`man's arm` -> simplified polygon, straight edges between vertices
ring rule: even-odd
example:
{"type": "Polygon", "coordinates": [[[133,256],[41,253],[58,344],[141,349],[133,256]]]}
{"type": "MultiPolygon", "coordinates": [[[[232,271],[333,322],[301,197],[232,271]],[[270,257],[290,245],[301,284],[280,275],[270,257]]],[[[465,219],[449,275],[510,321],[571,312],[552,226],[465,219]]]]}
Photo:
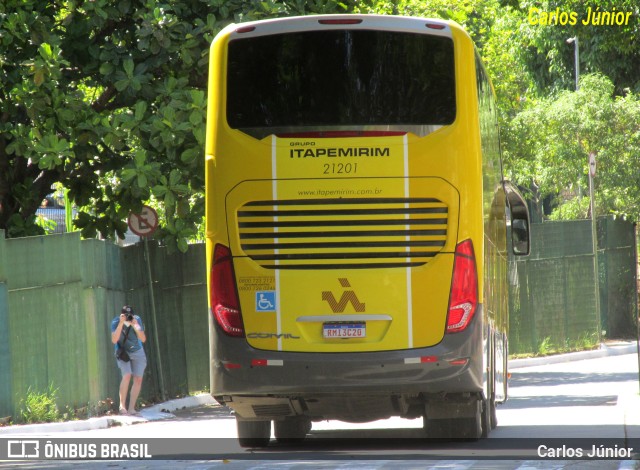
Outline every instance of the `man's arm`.
{"type": "Polygon", "coordinates": [[[142,326],[138,321],[138,318],[134,316],[134,318],[132,324],[134,330],[138,338],[142,343],[146,343],[146,335],[142,326]]]}
{"type": "Polygon", "coordinates": [[[111,339],[113,344],[115,344],[119,341],[125,319],[126,318],[124,314],[122,314],[121,313],[119,322],[115,330],[112,331],[112,334],[111,339]]]}

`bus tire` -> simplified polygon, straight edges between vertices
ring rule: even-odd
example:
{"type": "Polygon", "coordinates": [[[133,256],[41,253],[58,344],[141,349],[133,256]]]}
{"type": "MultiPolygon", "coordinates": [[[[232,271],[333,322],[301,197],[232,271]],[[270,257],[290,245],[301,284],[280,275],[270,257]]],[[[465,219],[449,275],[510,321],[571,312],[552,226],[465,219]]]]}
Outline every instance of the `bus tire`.
{"type": "Polygon", "coordinates": [[[491,404],[493,400],[489,399],[488,400],[482,399],[482,411],[481,422],[482,426],[481,437],[483,438],[487,438],[492,428],[491,409],[491,404]]]}
{"type": "Polygon", "coordinates": [[[466,440],[475,441],[482,437],[482,426],[479,418],[475,417],[473,418],[461,418],[439,419],[425,419],[423,427],[428,440],[444,439],[447,440],[466,440]]]}
{"type": "Polygon", "coordinates": [[[497,410],[495,398],[493,396],[490,402],[490,421],[491,429],[495,429],[498,425],[497,410]]]}
{"type": "Polygon", "coordinates": [[[459,418],[455,420],[455,432],[454,439],[461,439],[467,441],[476,441],[483,437],[483,430],[480,416],[473,418],[459,418]]]}
{"type": "Polygon", "coordinates": [[[243,420],[236,417],[236,420],[238,439],[240,447],[246,448],[265,447],[268,445],[271,433],[271,421],[253,421],[243,420]]]}
{"type": "Polygon", "coordinates": [[[294,418],[289,418],[274,421],[274,434],[277,441],[281,443],[294,443],[302,441],[311,430],[311,421],[304,417],[296,417],[294,418]]]}
{"type": "Polygon", "coordinates": [[[483,437],[484,420],[485,414],[483,411],[484,407],[484,400],[478,399],[476,402],[476,409],[475,416],[455,419],[454,430],[454,438],[474,441],[483,437]]]}
{"type": "Polygon", "coordinates": [[[436,439],[451,439],[451,420],[447,419],[428,419],[425,415],[423,418],[423,428],[426,435],[427,439],[431,440],[436,439]]]}

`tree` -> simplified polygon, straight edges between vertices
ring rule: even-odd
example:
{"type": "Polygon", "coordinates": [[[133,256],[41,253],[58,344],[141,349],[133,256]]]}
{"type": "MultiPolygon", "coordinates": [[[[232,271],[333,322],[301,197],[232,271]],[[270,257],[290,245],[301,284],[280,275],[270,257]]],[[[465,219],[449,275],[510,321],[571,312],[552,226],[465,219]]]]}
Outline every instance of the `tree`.
{"type": "Polygon", "coordinates": [[[536,208],[542,211],[542,201],[560,203],[552,218],[586,217],[588,210],[586,161],[589,150],[598,152],[600,170],[596,182],[599,213],[638,214],[634,185],[637,180],[633,165],[637,158],[615,140],[615,128],[620,133],[630,132],[627,139],[632,144],[636,131],[630,119],[635,115],[640,79],[636,72],[640,66],[640,44],[635,39],[638,33],[638,4],[632,1],[593,0],[588,2],[570,0],[556,4],[527,1],[499,0],[502,7],[481,53],[495,87],[501,112],[501,131],[507,174],[528,190],[536,208]],[[631,12],[629,23],[612,26],[583,25],[590,7],[592,11],[624,12],[624,19],[631,12]],[[574,46],[566,40],[578,36],[580,47],[580,75],[597,74],[585,81],[588,90],[595,95],[589,96],[585,89],[573,95],[575,85],[574,46]],[[550,14],[575,13],[576,24],[564,24],[545,15],[550,14]],[[577,135],[588,136],[593,130],[599,141],[591,141],[583,136],[579,146],[577,135]],[[595,104],[604,106],[600,111],[592,109],[595,104]]]}
{"type": "Polygon", "coordinates": [[[35,211],[56,182],[69,189],[70,200],[81,210],[74,223],[86,238],[100,234],[105,237],[123,236],[129,211],[138,211],[149,200],[160,208],[161,228],[157,236],[172,248],[187,250],[187,239],[194,236],[203,216],[204,164],[203,160],[208,50],[214,35],[228,23],[284,15],[339,12],[352,8],[354,2],[341,3],[333,0],[294,1],[186,0],[176,2],[139,0],[48,0],[10,0],[0,3],[0,227],[11,237],[42,233],[42,229],[35,224],[35,211]]]}
{"type": "MultiPolygon", "coordinates": [[[[531,72],[539,88],[545,94],[563,89],[570,89],[574,87],[574,46],[566,43],[567,39],[575,36],[579,37],[581,73],[600,73],[606,75],[613,81],[616,94],[622,94],[626,88],[640,93],[640,76],[636,73],[640,68],[640,44],[637,39],[640,28],[638,18],[640,7],[636,0],[567,0],[560,2],[537,2],[528,1],[514,2],[521,4],[510,11],[519,19],[518,33],[522,41],[523,58],[527,67],[531,72]],[[594,24],[588,20],[595,18],[593,14],[603,12],[624,14],[617,17],[622,22],[611,24],[594,24]],[[561,22],[563,12],[569,15],[575,12],[575,22],[568,16],[561,22]],[[544,14],[556,13],[555,19],[544,14]]],[[[602,22],[602,16],[597,16],[598,20],[602,22]]],[[[502,3],[514,3],[509,0],[502,3]]]]}
{"type": "MultiPolygon", "coordinates": [[[[162,225],[156,236],[172,248],[184,249],[202,224],[204,179],[203,168],[208,47],[215,34],[228,23],[279,16],[349,12],[432,16],[456,20],[470,32],[493,80],[500,108],[508,170],[514,179],[530,185],[538,196],[570,191],[582,177],[571,165],[585,150],[571,147],[571,135],[544,121],[551,118],[543,107],[559,110],[547,96],[558,92],[564,106],[571,106],[570,99],[589,99],[582,93],[565,95],[560,90],[573,89],[573,48],[565,43],[568,37],[579,35],[582,72],[597,71],[611,78],[612,92],[597,88],[612,111],[592,116],[599,124],[601,137],[610,118],[635,147],[633,125],[639,84],[640,54],[638,10],[635,0],[568,0],[560,7],[583,18],[588,8],[634,12],[633,22],[613,27],[532,24],[528,17],[532,8],[541,8],[540,2],[505,0],[472,0],[454,3],[443,0],[262,0],[181,0],[176,2],[140,0],[7,0],[0,3],[0,228],[9,236],[24,236],[43,232],[35,223],[35,211],[56,182],[69,189],[69,197],[80,211],[75,223],[85,237],[124,235],[128,213],[139,209],[144,202],[157,206],[162,225]],[[556,160],[548,161],[540,152],[540,140],[547,142],[556,160]],[[568,170],[556,178],[552,164],[568,170]],[[564,142],[545,141],[551,135],[563,138],[564,142]],[[570,184],[560,190],[559,182],[570,184]]],[[[634,214],[636,197],[632,185],[623,190],[615,181],[605,187],[621,188],[616,194],[604,191],[604,174],[597,195],[607,201],[608,210],[634,214]]],[[[608,144],[621,146],[615,155],[630,163],[634,157],[607,133],[608,144]]],[[[600,159],[613,151],[600,148],[600,159]]],[[[575,131],[580,124],[569,121],[575,131]]]]}
{"type": "Polygon", "coordinates": [[[564,91],[555,96],[542,99],[515,117],[507,137],[511,144],[510,148],[505,154],[505,162],[510,171],[510,177],[525,187],[533,187],[539,199],[553,195],[561,195],[565,205],[560,207],[554,218],[570,218],[585,217],[588,204],[581,196],[588,189],[588,158],[590,153],[595,153],[598,161],[596,184],[597,209],[600,214],[616,214],[640,220],[640,117],[640,100],[638,96],[630,93],[623,97],[615,96],[613,82],[608,78],[599,74],[582,76],[579,91],[564,91]]]}

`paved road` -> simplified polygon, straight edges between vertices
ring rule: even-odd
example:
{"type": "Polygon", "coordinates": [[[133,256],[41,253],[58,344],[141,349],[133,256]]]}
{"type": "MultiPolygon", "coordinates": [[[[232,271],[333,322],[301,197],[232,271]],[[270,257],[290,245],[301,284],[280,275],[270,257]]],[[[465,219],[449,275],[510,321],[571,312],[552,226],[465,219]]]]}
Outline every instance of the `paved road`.
{"type": "MultiPolygon", "coordinates": [[[[256,451],[241,450],[235,442],[235,424],[228,411],[220,406],[202,406],[173,412],[176,418],[108,429],[66,433],[64,437],[103,440],[125,438],[134,442],[142,436],[162,445],[160,449],[152,449],[156,456],[175,450],[189,454],[186,443],[202,443],[206,448],[199,458],[199,448],[190,455],[198,460],[147,461],[57,462],[55,468],[147,468],[250,469],[347,468],[366,469],[416,468],[477,469],[500,468],[508,469],[571,468],[636,469],[640,452],[640,399],[638,393],[638,362],[635,353],[619,356],[535,366],[512,370],[509,401],[498,409],[499,427],[491,433],[490,439],[474,443],[430,443],[421,438],[421,420],[410,421],[395,419],[363,425],[353,425],[332,421],[315,424],[310,437],[302,446],[286,446],[273,442],[269,448],[256,451]],[[631,455],[607,460],[568,460],[584,445],[584,454],[590,453],[593,442],[600,451],[620,452],[628,446],[634,447],[631,455]],[[541,445],[547,458],[540,461],[537,454],[541,445]],[[213,446],[217,454],[213,460],[208,453],[213,446]]],[[[52,468],[51,462],[11,462],[14,468],[52,468]]],[[[60,438],[61,433],[51,432],[42,437],[60,438]]]]}

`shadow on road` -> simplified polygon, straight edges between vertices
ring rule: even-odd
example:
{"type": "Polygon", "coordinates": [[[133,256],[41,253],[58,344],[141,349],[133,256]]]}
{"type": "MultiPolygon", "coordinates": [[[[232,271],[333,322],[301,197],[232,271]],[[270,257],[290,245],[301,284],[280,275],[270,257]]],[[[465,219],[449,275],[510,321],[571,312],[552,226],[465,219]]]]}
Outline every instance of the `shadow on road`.
{"type": "MultiPolygon", "coordinates": [[[[526,438],[511,438],[506,436],[523,433],[511,427],[505,427],[493,437],[476,441],[462,441],[439,439],[426,439],[421,429],[395,429],[320,431],[312,431],[306,439],[296,444],[282,444],[273,439],[268,447],[244,451],[244,458],[280,459],[284,460],[315,459],[389,459],[418,460],[441,459],[535,459],[540,457],[539,452],[551,449],[581,449],[584,456],[593,451],[594,447],[598,449],[610,449],[614,452],[624,449],[634,448],[628,455],[618,455],[622,459],[637,458],[640,447],[640,439],[629,439],[622,437],[603,437],[619,434],[619,426],[594,426],[587,438],[580,426],[568,426],[561,429],[557,426],[539,426],[535,433],[526,438]],[[564,437],[551,437],[559,434],[564,437]]],[[[572,458],[577,456],[560,456],[555,457],[572,458]]]]}
{"type": "Polygon", "coordinates": [[[173,411],[172,413],[182,421],[201,421],[213,419],[235,419],[230,409],[224,406],[217,404],[210,404],[208,405],[203,405],[195,408],[191,408],[173,411]]]}

